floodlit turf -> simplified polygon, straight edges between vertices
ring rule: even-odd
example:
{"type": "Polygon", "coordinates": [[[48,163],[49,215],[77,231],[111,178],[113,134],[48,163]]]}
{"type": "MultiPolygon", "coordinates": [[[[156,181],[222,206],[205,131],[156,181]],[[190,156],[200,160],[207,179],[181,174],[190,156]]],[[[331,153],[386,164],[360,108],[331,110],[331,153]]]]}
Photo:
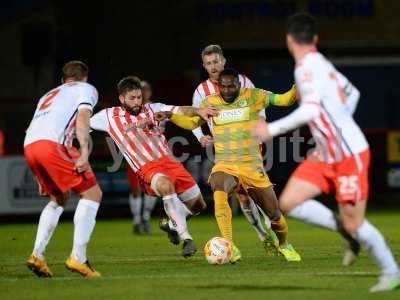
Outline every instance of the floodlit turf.
{"type": "MultiPolygon", "coordinates": [[[[180,246],[176,247],[168,243],[166,238],[153,223],[153,236],[132,236],[129,220],[98,221],[89,250],[89,257],[93,265],[104,275],[101,279],[85,280],[65,269],[63,262],[70,252],[73,226],[70,220],[63,220],[57,229],[48,249],[47,260],[55,275],[53,279],[38,279],[25,266],[25,261],[30,253],[35,234],[36,224],[26,224],[0,225],[0,299],[38,299],[67,300],[128,299],[272,299],[336,299],[400,299],[400,290],[389,293],[373,295],[368,293],[368,288],[375,283],[378,270],[364,252],[355,266],[345,268],[340,266],[342,250],[340,238],[334,233],[290,220],[290,240],[303,257],[303,261],[299,263],[288,263],[279,257],[266,257],[254,231],[242,217],[234,218],[234,238],[243,255],[243,260],[235,265],[214,266],[208,265],[203,256],[202,247],[209,238],[217,235],[216,223],[210,216],[190,219],[190,227],[200,250],[193,259],[180,258],[180,246]]],[[[370,220],[382,229],[397,257],[400,261],[400,246],[399,213],[370,213],[370,220]]]]}

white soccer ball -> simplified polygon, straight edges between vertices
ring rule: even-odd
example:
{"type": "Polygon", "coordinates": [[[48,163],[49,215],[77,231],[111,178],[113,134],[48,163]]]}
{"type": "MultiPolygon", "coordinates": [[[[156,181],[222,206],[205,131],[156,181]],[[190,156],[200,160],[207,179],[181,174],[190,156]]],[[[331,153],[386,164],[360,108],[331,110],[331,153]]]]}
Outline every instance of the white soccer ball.
{"type": "Polygon", "coordinates": [[[232,243],[228,240],[224,238],[219,237],[215,237],[213,238],[207,242],[204,248],[204,252],[206,259],[210,264],[219,265],[225,264],[229,263],[229,259],[230,259],[232,251],[232,243]]]}

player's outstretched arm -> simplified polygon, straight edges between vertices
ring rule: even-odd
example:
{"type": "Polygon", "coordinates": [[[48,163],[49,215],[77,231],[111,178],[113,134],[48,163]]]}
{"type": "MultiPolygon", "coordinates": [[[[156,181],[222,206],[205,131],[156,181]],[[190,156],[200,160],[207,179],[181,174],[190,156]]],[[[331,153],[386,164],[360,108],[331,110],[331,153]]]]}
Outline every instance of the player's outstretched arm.
{"type": "Polygon", "coordinates": [[[206,122],[198,116],[190,117],[183,115],[173,114],[170,119],[171,122],[180,127],[187,130],[192,130],[199,127],[206,122]]]}
{"type": "Polygon", "coordinates": [[[218,111],[215,107],[211,106],[199,108],[191,106],[179,106],[178,109],[177,114],[181,114],[186,116],[193,117],[197,116],[200,117],[205,120],[208,121],[210,117],[218,115],[218,111]]]}
{"type": "Polygon", "coordinates": [[[270,92],[268,92],[269,101],[268,102],[269,105],[280,106],[289,106],[295,103],[297,99],[297,89],[295,84],[294,84],[289,91],[286,92],[282,94],[277,94],[270,92]]]}
{"type": "Polygon", "coordinates": [[[320,111],[318,105],[313,103],[304,103],[297,109],[287,116],[271,123],[267,123],[261,120],[259,122],[256,127],[252,131],[252,135],[260,140],[267,140],[271,139],[275,136],[285,133],[296,128],[300,127],[305,124],[319,116],[320,111]]]}
{"type": "Polygon", "coordinates": [[[157,121],[160,121],[169,120],[176,125],[184,129],[188,130],[192,130],[199,127],[206,122],[198,116],[191,117],[179,114],[175,114],[170,111],[163,111],[155,113],[155,117],[157,121]]]}
{"type": "Polygon", "coordinates": [[[104,109],[94,115],[90,118],[90,129],[92,130],[103,131],[107,132],[108,128],[107,113],[107,109],[104,109]]]}

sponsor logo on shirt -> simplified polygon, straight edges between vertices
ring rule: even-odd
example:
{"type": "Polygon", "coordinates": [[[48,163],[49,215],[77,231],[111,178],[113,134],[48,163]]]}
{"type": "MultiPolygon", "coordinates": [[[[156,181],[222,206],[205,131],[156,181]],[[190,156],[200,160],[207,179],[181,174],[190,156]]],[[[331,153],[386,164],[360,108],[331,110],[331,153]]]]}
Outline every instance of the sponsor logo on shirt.
{"type": "Polygon", "coordinates": [[[218,116],[217,117],[213,117],[214,124],[221,125],[236,122],[245,121],[249,120],[250,116],[250,111],[249,107],[244,107],[246,108],[240,108],[220,111],[218,116]]]}

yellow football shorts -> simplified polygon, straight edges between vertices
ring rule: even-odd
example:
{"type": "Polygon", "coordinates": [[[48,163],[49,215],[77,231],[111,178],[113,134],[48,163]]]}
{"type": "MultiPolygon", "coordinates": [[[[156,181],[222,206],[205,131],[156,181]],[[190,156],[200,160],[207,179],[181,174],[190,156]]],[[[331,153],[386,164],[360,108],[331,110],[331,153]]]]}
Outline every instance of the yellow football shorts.
{"type": "Polygon", "coordinates": [[[272,185],[267,174],[266,174],[262,165],[254,164],[234,164],[222,162],[217,162],[212,169],[210,174],[209,181],[212,174],[218,172],[223,172],[238,178],[240,185],[246,190],[253,188],[268,188],[272,185]]]}

